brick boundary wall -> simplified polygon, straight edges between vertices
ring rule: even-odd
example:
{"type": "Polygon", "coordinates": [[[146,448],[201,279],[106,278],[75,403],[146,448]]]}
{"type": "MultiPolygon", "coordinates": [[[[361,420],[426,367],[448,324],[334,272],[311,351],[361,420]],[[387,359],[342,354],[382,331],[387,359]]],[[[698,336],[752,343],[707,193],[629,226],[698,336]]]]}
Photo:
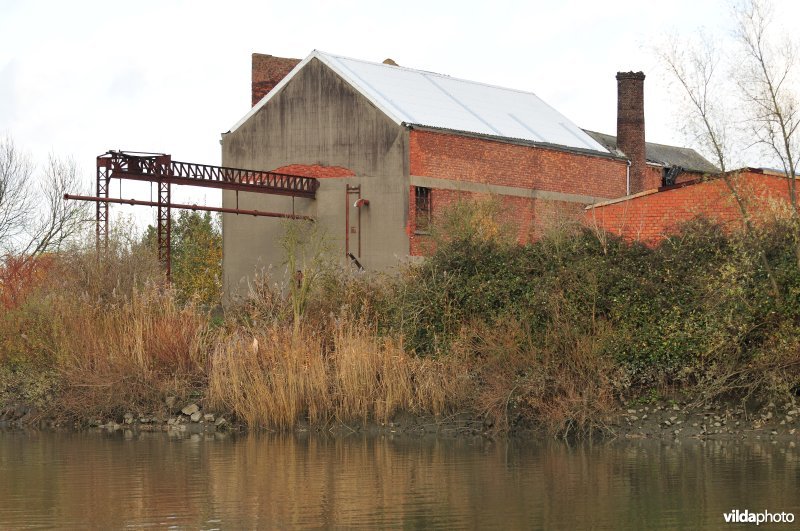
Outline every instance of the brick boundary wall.
{"type": "MultiPolygon", "coordinates": [[[[584,214],[586,223],[590,226],[600,228],[631,241],[639,241],[648,245],[654,245],[677,231],[682,223],[700,216],[728,225],[733,228],[742,226],[741,216],[738,206],[723,179],[718,178],[703,182],[691,183],[649,192],[605,204],[601,203],[587,208],[584,214]]],[[[785,177],[765,174],[749,170],[731,177],[741,196],[747,200],[751,216],[756,223],[787,212],[789,206],[788,182],[785,177]]]]}

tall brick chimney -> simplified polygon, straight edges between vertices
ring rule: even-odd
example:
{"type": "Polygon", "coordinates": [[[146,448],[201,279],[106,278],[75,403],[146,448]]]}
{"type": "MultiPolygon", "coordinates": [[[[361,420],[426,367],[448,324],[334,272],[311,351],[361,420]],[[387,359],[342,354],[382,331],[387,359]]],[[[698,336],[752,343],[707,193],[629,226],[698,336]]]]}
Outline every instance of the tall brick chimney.
{"type": "Polygon", "coordinates": [[[618,82],[617,146],[628,157],[631,163],[630,170],[630,193],[637,193],[645,190],[646,155],[645,148],[645,128],[643,94],[643,88],[645,76],[643,72],[619,72],[615,75],[618,82]]]}
{"type": "Polygon", "coordinates": [[[277,57],[264,54],[252,53],[252,106],[254,106],[292,70],[300,61],[300,59],[286,58],[277,57]]]}

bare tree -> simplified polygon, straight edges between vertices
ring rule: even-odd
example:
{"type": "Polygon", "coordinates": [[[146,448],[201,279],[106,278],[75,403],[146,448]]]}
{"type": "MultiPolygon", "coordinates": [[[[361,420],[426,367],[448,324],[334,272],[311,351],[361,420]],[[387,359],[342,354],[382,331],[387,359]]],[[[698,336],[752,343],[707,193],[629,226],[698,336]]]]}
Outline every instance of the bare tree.
{"type": "Polygon", "coordinates": [[[666,71],[670,82],[677,88],[678,96],[684,107],[684,111],[681,116],[681,127],[687,138],[703,152],[712,158],[724,176],[733,153],[731,123],[729,119],[730,109],[726,106],[727,100],[721,95],[727,90],[721,71],[724,67],[724,60],[715,41],[705,37],[686,39],[673,35],[665,44],[656,48],[655,52],[666,71]]]}
{"type": "Polygon", "coordinates": [[[37,173],[29,156],[17,148],[11,137],[0,138],[0,252],[27,258],[34,258],[46,252],[59,249],[64,243],[77,234],[87,216],[87,206],[78,202],[66,202],[63,198],[64,193],[79,191],[82,186],[75,162],[71,158],[64,159],[51,155],[41,173],[37,173]]]}
{"type": "Polygon", "coordinates": [[[674,37],[665,45],[655,50],[669,76],[676,85],[686,110],[682,117],[684,132],[701,151],[711,155],[720,171],[721,177],[739,209],[746,230],[751,233],[753,229],[746,198],[740,194],[735,181],[735,174],[730,171],[730,162],[738,145],[734,140],[736,123],[730,118],[734,113],[726,96],[728,89],[724,75],[725,60],[715,42],[705,37],[692,41],[680,42],[674,37]]]}
{"type": "Polygon", "coordinates": [[[33,166],[29,157],[19,151],[9,137],[0,138],[0,251],[9,251],[14,243],[24,232],[30,213],[33,208],[33,197],[30,184],[33,174],[33,166]]]}
{"type": "MultiPolygon", "coordinates": [[[[800,137],[797,130],[800,125],[800,109],[798,105],[797,44],[791,40],[792,34],[774,28],[772,6],[764,0],[747,0],[734,8],[737,25],[735,35],[741,47],[742,55],[738,64],[736,81],[741,90],[745,106],[745,113],[755,139],[781,166],[788,179],[789,194],[794,215],[798,215],[796,180],[800,150],[800,137]]],[[[800,251],[797,258],[800,264],[800,251]]]]}
{"type": "Polygon", "coordinates": [[[43,171],[43,180],[40,185],[39,196],[41,203],[38,213],[38,220],[30,225],[28,244],[24,251],[27,254],[35,256],[47,251],[60,249],[64,244],[79,232],[88,216],[87,204],[75,201],[66,201],[63,197],[65,193],[75,193],[81,189],[81,182],[75,161],[71,158],[58,158],[51,154],[43,171]]]}
{"type": "MultiPolygon", "coordinates": [[[[728,104],[726,80],[724,75],[725,59],[714,42],[707,38],[680,41],[675,36],[665,45],[655,50],[668,75],[677,87],[686,110],[683,116],[684,131],[701,151],[711,155],[719,168],[721,178],[738,208],[746,233],[752,236],[754,229],[746,197],[741,194],[737,185],[736,173],[730,171],[730,162],[737,146],[734,141],[736,121],[731,118],[734,114],[728,104]]],[[[774,297],[780,301],[781,293],[770,263],[763,249],[759,247],[756,251],[759,259],[769,278],[774,297]]]]}

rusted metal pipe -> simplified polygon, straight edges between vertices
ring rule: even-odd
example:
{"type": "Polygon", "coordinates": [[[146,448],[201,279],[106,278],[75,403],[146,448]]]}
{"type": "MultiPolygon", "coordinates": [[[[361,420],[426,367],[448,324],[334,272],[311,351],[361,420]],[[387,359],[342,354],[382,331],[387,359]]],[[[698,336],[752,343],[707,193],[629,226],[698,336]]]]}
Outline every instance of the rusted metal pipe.
{"type": "MultiPolygon", "coordinates": [[[[268,217],[314,221],[314,217],[292,214],[287,214],[254,210],[249,210],[218,207],[199,205],[189,205],[185,204],[169,203],[170,208],[216,212],[256,216],[261,217],[268,217]]],[[[68,194],[64,194],[64,200],[75,200],[113,203],[145,206],[158,207],[160,203],[153,201],[145,201],[130,199],[109,198],[68,194]]]]}
{"type": "MultiPolygon", "coordinates": [[[[346,184],[345,203],[345,222],[346,226],[345,241],[345,257],[350,255],[349,241],[350,228],[350,195],[357,195],[356,203],[352,207],[358,207],[361,195],[361,185],[352,185],[346,184]]],[[[358,256],[361,257],[361,224],[360,209],[359,207],[357,220],[358,226],[358,256]]]]}

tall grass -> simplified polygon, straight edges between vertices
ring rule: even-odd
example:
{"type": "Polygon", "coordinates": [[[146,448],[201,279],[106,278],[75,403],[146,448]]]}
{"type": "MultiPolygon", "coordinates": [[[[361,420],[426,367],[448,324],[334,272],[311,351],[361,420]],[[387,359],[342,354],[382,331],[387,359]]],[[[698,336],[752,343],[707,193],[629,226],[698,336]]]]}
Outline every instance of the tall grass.
{"type": "Polygon", "coordinates": [[[56,310],[61,319],[56,340],[56,362],[65,391],[60,402],[62,410],[79,417],[91,411],[96,415],[120,415],[127,410],[145,413],[159,411],[166,395],[176,395],[186,398],[194,387],[202,386],[206,340],[206,318],[191,305],[178,307],[173,293],[156,286],[149,286],[132,293],[112,306],[91,304],[87,301],[58,300],[56,310]]]}
{"type": "Polygon", "coordinates": [[[326,385],[324,361],[320,356],[318,340],[312,336],[297,335],[283,327],[275,326],[253,333],[241,329],[226,333],[217,338],[210,360],[209,399],[212,407],[234,412],[250,426],[274,427],[285,428],[292,427],[301,415],[306,414],[312,422],[321,419],[321,409],[327,400],[328,390],[326,385]]]}
{"type": "Polygon", "coordinates": [[[92,250],[74,249],[50,257],[46,274],[30,287],[26,299],[0,317],[0,363],[10,372],[6,380],[13,380],[36,371],[57,375],[50,388],[42,387],[32,402],[63,417],[90,418],[101,416],[121,416],[124,411],[154,412],[160,410],[166,395],[187,396],[203,382],[206,316],[191,304],[178,306],[174,292],[166,288],[156,260],[144,249],[115,238],[108,253],[98,258],[92,250]],[[59,400],[44,400],[48,396],[57,396],[59,400]]]}
{"type": "Polygon", "coordinates": [[[405,352],[400,343],[388,338],[379,338],[366,323],[346,318],[334,323],[333,342],[328,347],[317,332],[301,329],[299,333],[292,328],[275,324],[258,330],[237,330],[217,338],[210,362],[209,399],[213,407],[233,411],[251,426],[290,428],[302,419],[316,425],[334,420],[344,423],[369,421],[388,422],[396,412],[403,411],[425,414],[441,414],[459,404],[465,391],[466,374],[455,364],[417,358],[405,352]]]}

